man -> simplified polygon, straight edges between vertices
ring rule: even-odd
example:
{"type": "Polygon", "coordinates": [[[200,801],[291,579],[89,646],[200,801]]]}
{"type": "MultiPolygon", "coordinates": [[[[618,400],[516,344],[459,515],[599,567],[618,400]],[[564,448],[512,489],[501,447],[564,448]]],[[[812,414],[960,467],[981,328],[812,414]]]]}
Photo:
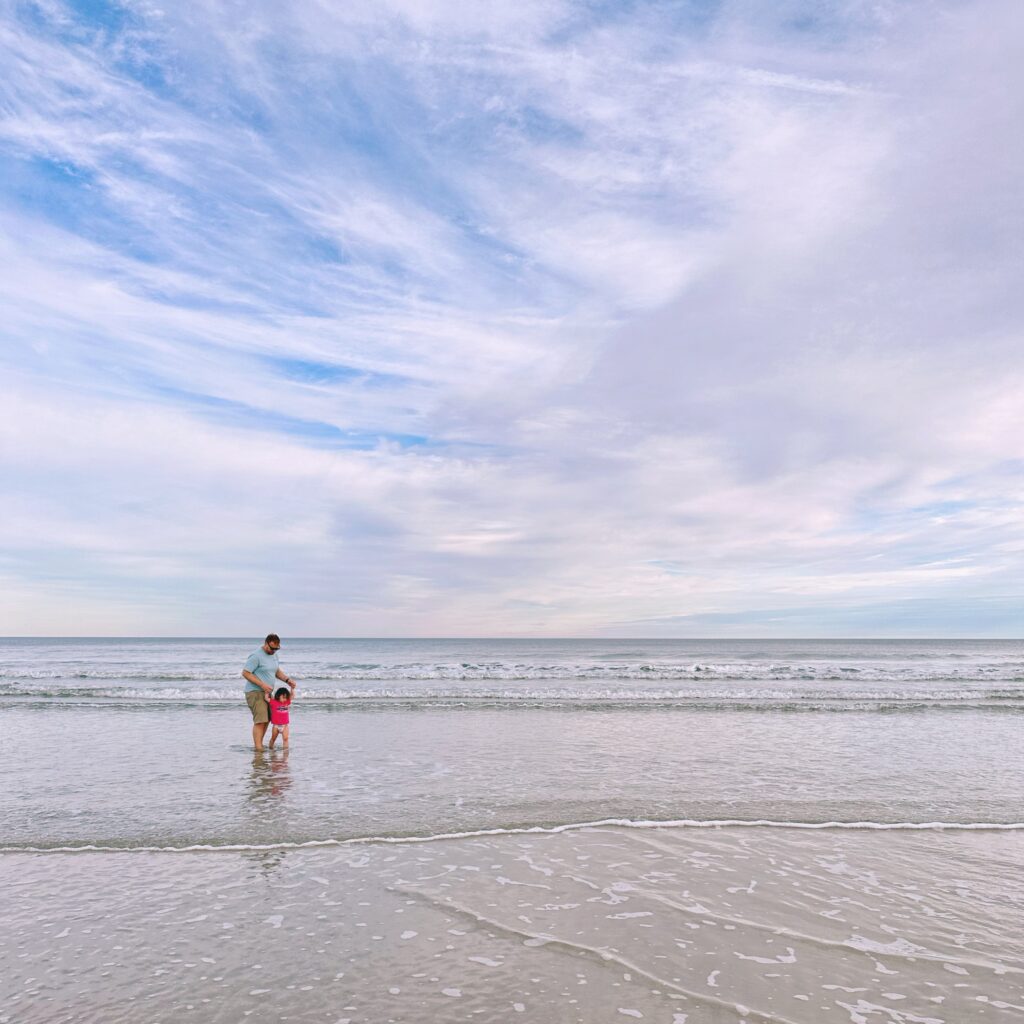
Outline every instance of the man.
{"type": "Polygon", "coordinates": [[[269,710],[267,699],[275,691],[275,680],[279,680],[289,687],[294,695],[297,683],[280,669],[277,653],[281,645],[280,638],[274,633],[267,635],[263,645],[249,656],[242,671],[242,677],[246,680],[245,697],[253,718],[252,734],[255,750],[262,750],[264,737],[269,724],[269,710]]]}

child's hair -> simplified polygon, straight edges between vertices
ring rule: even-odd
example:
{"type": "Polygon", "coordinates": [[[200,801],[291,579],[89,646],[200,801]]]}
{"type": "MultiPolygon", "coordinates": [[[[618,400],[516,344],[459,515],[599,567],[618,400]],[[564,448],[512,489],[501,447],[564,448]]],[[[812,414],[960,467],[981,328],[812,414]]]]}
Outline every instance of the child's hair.
{"type": "Polygon", "coordinates": [[[291,691],[286,687],[282,686],[275,691],[273,695],[273,699],[278,700],[290,701],[291,697],[291,691]]]}

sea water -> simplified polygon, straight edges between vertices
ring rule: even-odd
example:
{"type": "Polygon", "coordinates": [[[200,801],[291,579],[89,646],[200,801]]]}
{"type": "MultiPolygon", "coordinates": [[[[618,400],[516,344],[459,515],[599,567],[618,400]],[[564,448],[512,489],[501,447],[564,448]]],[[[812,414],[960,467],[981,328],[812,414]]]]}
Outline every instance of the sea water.
{"type": "Polygon", "coordinates": [[[0,793],[0,876],[7,895],[0,941],[0,1021],[363,1020],[707,1021],[886,1022],[1024,1020],[1024,643],[1013,641],[551,641],[295,640],[285,637],[281,665],[300,682],[289,751],[254,753],[239,671],[258,640],[8,640],[0,669],[0,715],[8,778],[0,793]]]}

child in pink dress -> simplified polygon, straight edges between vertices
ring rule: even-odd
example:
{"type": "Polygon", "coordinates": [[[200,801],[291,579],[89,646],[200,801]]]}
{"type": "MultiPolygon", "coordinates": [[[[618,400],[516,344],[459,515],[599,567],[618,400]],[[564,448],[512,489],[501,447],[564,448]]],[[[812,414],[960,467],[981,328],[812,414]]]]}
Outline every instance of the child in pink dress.
{"type": "Polygon", "coordinates": [[[272,750],[279,735],[283,737],[283,744],[284,748],[289,748],[289,708],[292,698],[291,691],[286,687],[281,687],[267,700],[270,710],[270,721],[272,725],[272,733],[269,746],[272,750]]]}

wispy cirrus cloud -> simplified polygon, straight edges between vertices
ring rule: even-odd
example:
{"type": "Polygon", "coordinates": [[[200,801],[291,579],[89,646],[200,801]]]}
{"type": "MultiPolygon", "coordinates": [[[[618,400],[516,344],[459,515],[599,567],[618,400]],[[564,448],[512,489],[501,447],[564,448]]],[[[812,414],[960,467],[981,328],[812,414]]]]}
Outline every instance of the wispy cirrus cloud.
{"type": "Polygon", "coordinates": [[[294,634],[1001,633],[1020,631],[1023,363],[1020,269],[1019,12],[1010,2],[992,5],[983,20],[970,5],[642,4],[608,8],[576,3],[249,4],[243,12],[208,3],[90,5],[53,0],[9,6],[2,18],[2,335],[9,366],[3,449],[6,531],[0,563],[9,632],[247,633],[265,619],[294,634]]]}

